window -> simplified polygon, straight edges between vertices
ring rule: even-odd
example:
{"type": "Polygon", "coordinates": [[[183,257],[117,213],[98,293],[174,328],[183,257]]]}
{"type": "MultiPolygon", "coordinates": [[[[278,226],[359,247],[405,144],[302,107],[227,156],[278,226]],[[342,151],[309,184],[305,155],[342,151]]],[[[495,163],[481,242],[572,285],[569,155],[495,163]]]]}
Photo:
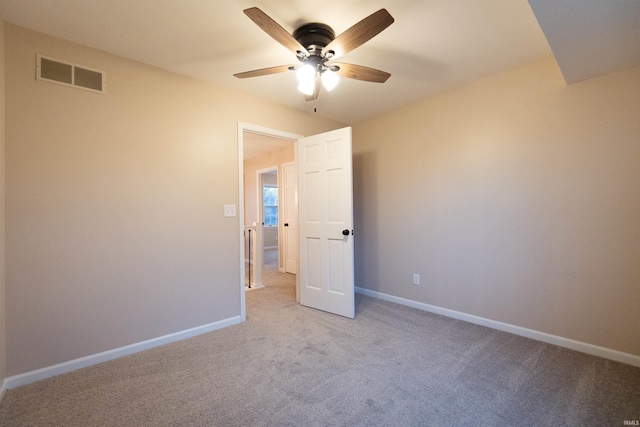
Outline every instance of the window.
{"type": "Polygon", "coordinates": [[[263,186],[264,219],[264,226],[278,226],[278,188],[273,186],[263,186]]]}

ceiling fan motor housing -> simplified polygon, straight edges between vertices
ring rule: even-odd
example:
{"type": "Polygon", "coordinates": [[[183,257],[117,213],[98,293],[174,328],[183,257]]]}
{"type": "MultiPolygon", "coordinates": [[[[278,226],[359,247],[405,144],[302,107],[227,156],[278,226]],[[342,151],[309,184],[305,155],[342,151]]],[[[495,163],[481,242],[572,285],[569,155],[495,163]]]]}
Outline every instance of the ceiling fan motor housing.
{"type": "Polygon", "coordinates": [[[306,24],[300,27],[293,33],[293,37],[303,46],[308,50],[311,55],[321,57],[322,49],[335,39],[335,34],[331,27],[327,25],[319,23],[309,23],[311,24],[306,24]]]}

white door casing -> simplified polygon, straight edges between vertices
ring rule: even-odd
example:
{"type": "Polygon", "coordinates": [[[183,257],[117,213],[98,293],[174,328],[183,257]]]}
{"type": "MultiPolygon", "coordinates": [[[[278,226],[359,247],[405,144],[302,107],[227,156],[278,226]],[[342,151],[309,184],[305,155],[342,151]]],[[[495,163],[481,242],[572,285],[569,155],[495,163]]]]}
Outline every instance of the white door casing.
{"type": "Polygon", "coordinates": [[[297,143],[298,186],[299,278],[300,304],[307,306],[351,318],[355,317],[354,286],[353,200],[352,171],[351,127],[299,139],[297,143]]]}
{"type": "Polygon", "coordinates": [[[297,190],[297,170],[295,162],[283,164],[283,221],[280,222],[283,224],[284,258],[284,271],[287,273],[298,274],[298,225],[297,190]]]}

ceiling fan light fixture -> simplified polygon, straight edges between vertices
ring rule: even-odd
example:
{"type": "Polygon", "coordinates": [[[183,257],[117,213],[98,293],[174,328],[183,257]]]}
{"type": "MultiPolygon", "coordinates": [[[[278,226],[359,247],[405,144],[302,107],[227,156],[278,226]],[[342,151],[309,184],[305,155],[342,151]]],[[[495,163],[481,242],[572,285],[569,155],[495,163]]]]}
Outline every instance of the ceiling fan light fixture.
{"type": "Polygon", "coordinates": [[[332,28],[325,24],[319,23],[311,23],[302,25],[291,34],[265,13],[257,7],[252,7],[244,10],[245,14],[266,33],[294,54],[301,64],[300,66],[279,66],[260,69],[234,74],[238,78],[256,77],[283,72],[297,70],[298,90],[306,95],[305,100],[309,101],[316,100],[320,92],[320,80],[327,91],[334,89],[340,79],[337,73],[344,77],[364,81],[383,83],[389,78],[390,74],[376,69],[352,64],[334,64],[328,65],[327,63],[357,48],[378,34],[394,22],[393,18],[386,9],[381,9],[361,20],[336,37],[332,28]]]}
{"type": "Polygon", "coordinates": [[[315,90],[315,83],[313,79],[305,81],[301,81],[298,86],[298,90],[302,93],[309,96],[313,95],[313,94],[315,90]]]}
{"type": "Polygon", "coordinates": [[[328,69],[323,72],[321,77],[324,88],[328,91],[332,91],[337,85],[340,79],[336,72],[333,71],[329,69],[328,69]]]}
{"type": "Polygon", "coordinates": [[[311,64],[307,63],[297,69],[296,75],[299,82],[301,83],[305,83],[310,81],[313,82],[315,78],[316,70],[311,64]]]}
{"type": "Polygon", "coordinates": [[[298,90],[304,94],[309,96],[313,94],[315,90],[315,86],[316,68],[309,63],[306,63],[297,69],[296,75],[299,83],[298,90]]]}

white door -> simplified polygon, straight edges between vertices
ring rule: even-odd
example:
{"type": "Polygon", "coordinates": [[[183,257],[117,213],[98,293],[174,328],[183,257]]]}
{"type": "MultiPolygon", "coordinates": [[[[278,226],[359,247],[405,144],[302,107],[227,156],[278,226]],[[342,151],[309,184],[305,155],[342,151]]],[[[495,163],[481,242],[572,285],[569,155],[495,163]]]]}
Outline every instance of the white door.
{"type": "Polygon", "coordinates": [[[353,235],[353,209],[351,127],[298,139],[299,219],[299,262],[300,304],[351,318],[355,317],[353,263],[354,252],[353,235]]]}
{"type": "Polygon", "coordinates": [[[298,274],[298,228],[297,224],[298,220],[297,197],[297,169],[295,163],[288,163],[283,165],[283,224],[284,222],[283,232],[285,268],[286,273],[298,274]]]}

